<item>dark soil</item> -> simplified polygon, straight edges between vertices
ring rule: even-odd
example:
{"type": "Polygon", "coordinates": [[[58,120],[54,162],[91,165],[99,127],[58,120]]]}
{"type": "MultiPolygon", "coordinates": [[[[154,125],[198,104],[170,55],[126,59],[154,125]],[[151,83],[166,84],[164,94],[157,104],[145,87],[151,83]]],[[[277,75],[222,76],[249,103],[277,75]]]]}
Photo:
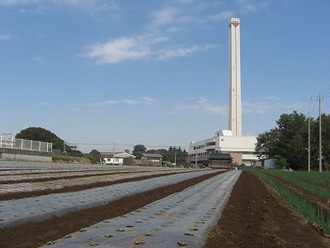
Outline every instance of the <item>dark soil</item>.
{"type": "MultiPolygon", "coordinates": [[[[39,196],[44,195],[58,193],[74,192],[92,188],[110,186],[110,185],[122,183],[135,181],[139,181],[156,177],[166,176],[168,175],[175,174],[177,173],[163,173],[165,174],[157,175],[152,175],[140,176],[132,178],[126,179],[121,179],[112,181],[98,182],[80,185],[66,186],[62,188],[56,189],[47,189],[35,191],[13,192],[2,194],[0,196],[0,201],[16,199],[31,197],[39,196]]],[[[51,178],[47,180],[52,180],[51,178]]]]}
{"type": "Polygon", "coordinates": [[[184,189],[202,181],[224,172],[225,171],[217,172],[184,181],[173,185],[167,186],[153,190],[120,199],[105,205],[88,209],[82,210],[78,212],[71,212],[59,217],[53,217],[45,221],[36,223],[28,223],[16,227],[0,228],[0,248],[38,247],[50,241],[58,239],[68,234],[79,230],[84,227],[93,225],[101,221],[123,215],[142,207],[152,202],[163,198],[171,194],[184,190],[184,189]]]}
{"type": "Polygon", "coordinates": [[[326,238],[317,230],[290,207],[284,203],[281,197],[255,175],[250,172],[243,172],[234,187],[228,202],[223,210],[222,215],[217,224],[209,234],[205,248],[210,248],[219,247],[223,248],[260,247],[266,248],[271,247],[309,247],[313,248],[330,247],[330,240],[326,238]]]}
{"type": "MultiPolygon", "coordinates": [[[[233,191],[227,204],[222,213],[222,216],[213,230],[209,233],[205,248],[221,247],[225,248],[230,247],[261,247],[265,248],[272,247],[311,247],[315,248],[330,247],[329,239],[325,238],[306,221],[284,203],[282,199],[269,187],[256,176],[250,172],[243,172],[235,185],[233,191]]],[[[164,187],[118,200],[106,205],[67,214],[60,217],[54,217],[45,221],[37,223],[28,223],[17,227],[5,228],[0,229],[0,247],[37,247],[42,245],[49,241],[57,239],[84,227],[92,225],[103,220],[126,214],[154,201],[165,197],[173,193],[180,191],[201,181],[211,177],[213,175],[208,175],[197,178],[184,181],[174,185],[164,187]]]]}

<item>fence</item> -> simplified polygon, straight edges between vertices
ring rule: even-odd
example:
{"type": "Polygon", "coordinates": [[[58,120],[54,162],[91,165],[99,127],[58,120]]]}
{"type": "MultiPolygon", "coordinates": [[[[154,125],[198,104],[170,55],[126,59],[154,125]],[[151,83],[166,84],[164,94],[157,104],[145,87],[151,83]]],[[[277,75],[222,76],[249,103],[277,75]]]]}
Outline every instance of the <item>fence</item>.
{"type": "Polygon", "coordinates": [[[11,138],[9,139],[5,137],[1,136],[0,137],[0,148],[7,148],[25,150],[37,151],[48,152],[52,152],[52,143],[45,142],[39,141],[28,140],[22,139],[11,138]]]}

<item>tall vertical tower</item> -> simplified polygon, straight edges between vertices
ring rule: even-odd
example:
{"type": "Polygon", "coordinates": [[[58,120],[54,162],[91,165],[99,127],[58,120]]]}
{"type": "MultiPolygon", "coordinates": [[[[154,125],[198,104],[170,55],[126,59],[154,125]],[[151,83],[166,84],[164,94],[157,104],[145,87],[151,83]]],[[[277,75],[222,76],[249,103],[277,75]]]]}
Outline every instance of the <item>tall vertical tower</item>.
{"type": "Polygon", "coordinates": [[[242,122],[241,99],[241,76],[240,53],[240,18],[231,18],[229,26],[230,30],[230,69],[229,67],[230,75],[230,81],[229,104],[229,129],[232,131],[233,135],[242,135],[242,122]]]}

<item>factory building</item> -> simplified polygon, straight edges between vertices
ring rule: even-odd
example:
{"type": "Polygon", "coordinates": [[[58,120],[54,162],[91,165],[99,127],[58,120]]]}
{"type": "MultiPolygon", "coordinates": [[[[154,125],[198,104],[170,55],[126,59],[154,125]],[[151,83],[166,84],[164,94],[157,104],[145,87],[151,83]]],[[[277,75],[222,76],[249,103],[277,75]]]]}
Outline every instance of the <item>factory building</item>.
{"type": "Polygon", "coordinates": [[[187,161],[191,163],[207,165],[211,167],[222,167],[234,164],[239,165],[243,164],[247,166],[253,165],[258,159],[254,154],[256,142],[257,144],[256,136],[246,135],[242,135],[242,117],[241,94],[241,74],[240,51],[240,18],[231,18],[229,25],[230,46],[229,57],[229,73],[230,71],[229,80],[229,130],[222,130],[215,132],[215,135],[211,138],[199,141],[190,142],[187,161]]]}

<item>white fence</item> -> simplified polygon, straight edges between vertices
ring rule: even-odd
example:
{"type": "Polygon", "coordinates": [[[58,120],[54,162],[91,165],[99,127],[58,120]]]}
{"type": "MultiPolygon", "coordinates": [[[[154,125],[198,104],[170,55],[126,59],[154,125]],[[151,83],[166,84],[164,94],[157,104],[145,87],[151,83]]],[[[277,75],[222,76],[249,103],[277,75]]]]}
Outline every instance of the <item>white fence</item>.
{"type": "Polygon", "coordinates": [[[11,138],[9,139],[5,137],[1,136],[0,137],[0,148],[7,148],[24,150],[37,151],[48,152],[52,152],[52,143],[45,142],[39,141],[28,140],[22,139],[11,138]]]}

